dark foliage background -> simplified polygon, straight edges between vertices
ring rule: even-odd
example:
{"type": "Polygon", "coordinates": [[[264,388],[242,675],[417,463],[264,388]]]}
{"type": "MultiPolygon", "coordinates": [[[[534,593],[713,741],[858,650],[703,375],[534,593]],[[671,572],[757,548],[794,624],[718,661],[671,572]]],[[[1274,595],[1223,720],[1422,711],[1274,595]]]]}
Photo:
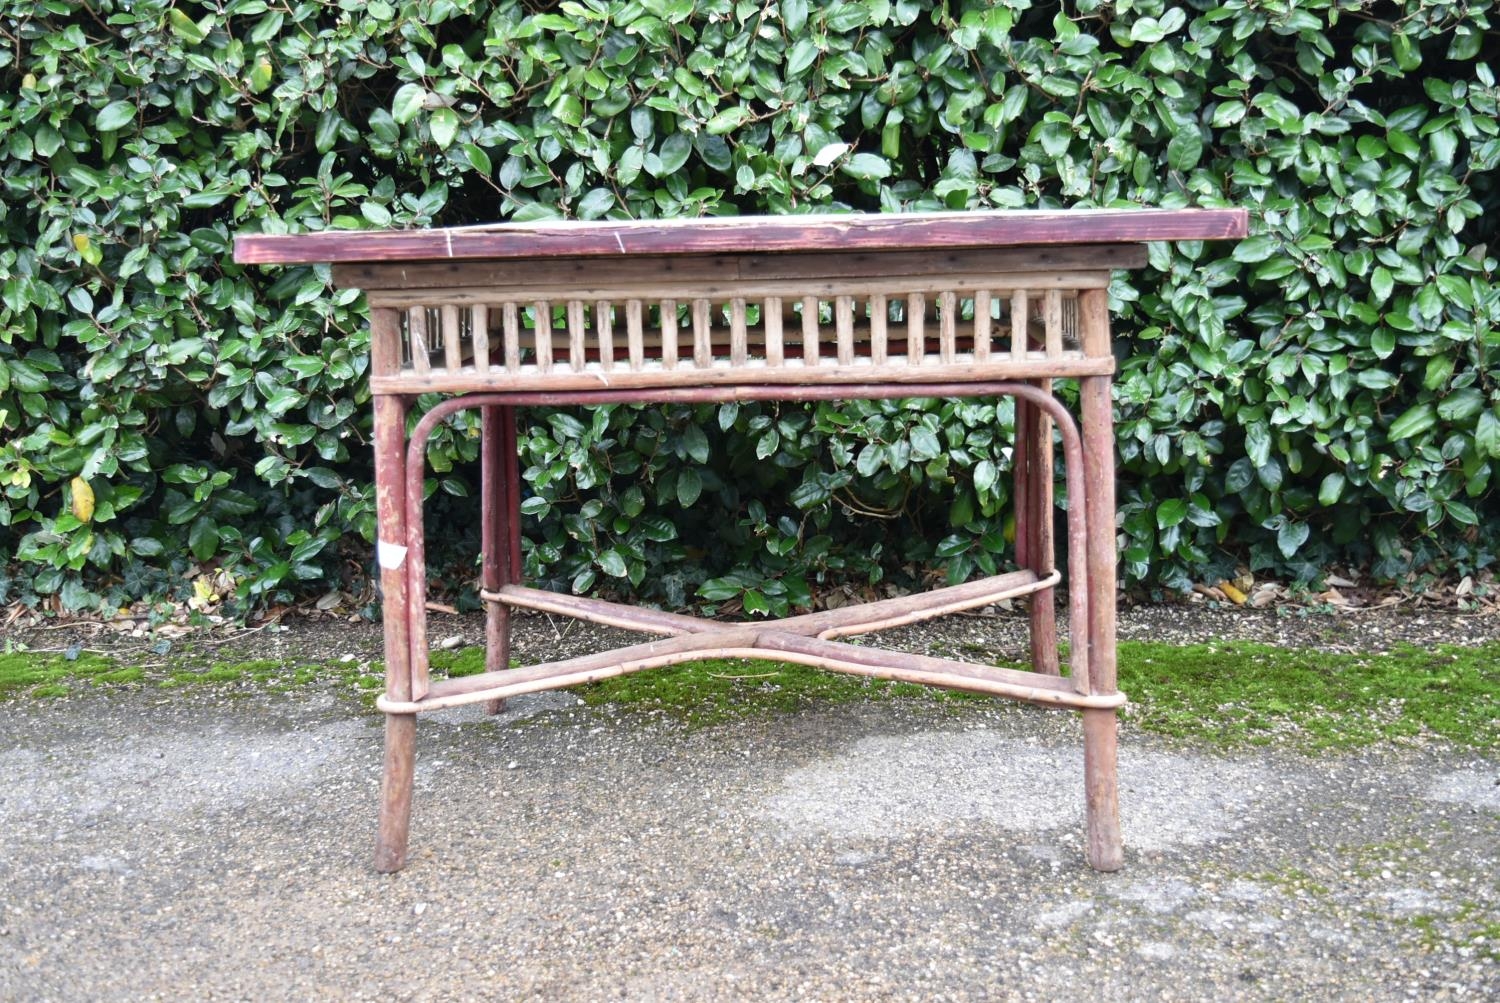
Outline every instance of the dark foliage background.
{"type": "MultiPolygon", "coordinates": [[[[233,232],[459,224],[504,219],[1085,205],[1249,206],[1254,237],[1238,245],[1153,246],[1150,268],[1113,286],[1124,364],[1119,385],[1123,571],[1129,581],[1174,589],[1240,564],[1307,581],[1336,561],[1391,575],[1487,565],[1496,547],[1497,347],[1497,33],[1489,4],[1344,0],[773,3],[613,2],[6,0],[0,6],[0,450],[0,600],[57,598],[73,610],[174,593],[192,564],[220,566],[246,604],[312,592],[360,575],[372,527],[361,297],[328,289],[325,269],[245,270],[229,260],[233,232]]],[[[756,405],[531,415],[524,435],[530,574],[583,591],[616,577],[669,604],[736,600],[752,611],[804,604],[831,581],[910,575],[921,565],[961,578],[1006,559],[1009,407],[978,403],[893,402],[805,407],[756,405]]],[[[469,512],[475,430],[461,418],[435,442],[431,488],[438,504],[469,512]]]]}

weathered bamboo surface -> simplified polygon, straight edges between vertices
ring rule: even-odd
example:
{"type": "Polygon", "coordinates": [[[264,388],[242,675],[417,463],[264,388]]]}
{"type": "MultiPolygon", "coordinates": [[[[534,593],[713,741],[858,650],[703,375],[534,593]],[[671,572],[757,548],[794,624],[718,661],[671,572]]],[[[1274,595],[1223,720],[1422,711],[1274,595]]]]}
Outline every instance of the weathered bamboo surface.
{"type": "Polygon", "coordinates": [[[381,291],[381,295],[409,292],[415,299],[439,289],[480,288],[501,291],[536,291],[556,298],[569,292],[621,285],[638,287],[645,277],[650,283],[683,285],[699,291],[760,282],[794,281],[811,283],[844,280],[865,282],[896,275],[928,280],[958,274],[1060,274],[1136,269],[1147,263],[1145,246],[1137,244],[1105,244],[1101,245],[1006,248],[939,249],[861,253],[718,254],[680,257],[660,256],[651,259],[583,258],[492,260],[338,264],[333,267],[334,285],[381,291]]]}
{"type": "Polygon", "coordinates": [[[1248,234],[1248,212],[1243,209],[1007,210],[926,213],[716,217],[664,220],[510,223],[458,228],[403,231],[337,231],[292,235],[238,234],[235,238],[235,260],[242,263],[285,264],[367,261],[425,261],[479,258],[629,257],[647,255],[829,251],[845,253],[911,249],[1086,244],[1137,244],[1150,241],[1232,239],[1248,234]]]}
{"type": "Polygon", "coordinates": [[[509,585],[498,588],[481,590],[480,597],[487,603],[505,607],[516,607],[557,614],[604,625],[672,636],[721,629],[723,625],[706,619],[543,590],[517,585],[509,585]]]}
{"type": "Polygon", "coordinates": [[[991,290],[1108,288],[1110,269],[1081,269],[1067,271],[1003,272],[964,270],[929,276],[864,276],[856,278],[791,278],[771,280],[696,282],[660,279],[647,283],[623,278],[614,283],[604,283],[599,276],[590,276],[586,283],[543,287],[457,283],[436,289],[367,289],[367,299],[372,306],[403,308],[449,304],[461,306],[512,301],[523,295],[551,300],[622,300],[645,297],[669,298],[681,301],[703,298],[720,303],[738,295],[749,298],[813,296],[827,301],[841,295],[862,296],[917,292],[934,297],[944,291],[972,293],[991,290]]]}
{"type": "MultiPolygon", "coordinates": [[[[1027,569],[919,593],[765,622],[778,630],[831,639],[888,629],[1050,589],[1059,583],[1062,575],[1054,571],[1042,578],[1027,569]]],[[[499,587],[482,589],[479,598],[489,603],[563,615],[605,625],[671,636],[723,630],[722,622],[516,585],[499,587]]]]}

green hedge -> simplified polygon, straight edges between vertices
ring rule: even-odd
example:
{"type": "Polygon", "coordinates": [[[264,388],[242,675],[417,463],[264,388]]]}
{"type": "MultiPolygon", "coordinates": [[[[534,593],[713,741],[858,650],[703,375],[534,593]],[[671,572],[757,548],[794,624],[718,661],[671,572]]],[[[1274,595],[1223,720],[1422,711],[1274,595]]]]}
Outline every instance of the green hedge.
{"type": "MultiPolygon", "coordinates": [[[[1124,364],[1119,389],[1123,569],[1131,581],[1176,588],[1239,563],[1306,580],[1336,561],[1388,574],[1489,563],[1499,514],[1491,481],[1500,447],[1493,368],[1500,303],[1495,276],[1500,144],[1493,59],[1500,45],[1487,2],[1366,5],[1358,0],[1068,3],[755,3],[585,0],[551,5],[440,0],[5,1],[0,30],[0,552],[13,553],[0,600],[57,594],[72,609],[173,591],[191,564],[220,564],[249,603],[324,588],[357,573],[372,524],[361,298],[328,290],[325,269],[243,270],[229,260],[233,232],[463,224],[500,219],[1087,205],[1247,205],[1255,236],[1239,245],[1152,246],[1150,267],[1113,286],[1124,364]]],[[[1008,405],[890,402],[810,407],[758,405],[532,415],[524,446],[533,576],[587,589],[614,576],[672,603],[738,599],[751,609],[804,603],[829,581],[941,569],[958,579],[1006,557],[1008,405]]],[[[461,418],[435,442],[432,490],[471,506],[474,424],[461,418]]]]}

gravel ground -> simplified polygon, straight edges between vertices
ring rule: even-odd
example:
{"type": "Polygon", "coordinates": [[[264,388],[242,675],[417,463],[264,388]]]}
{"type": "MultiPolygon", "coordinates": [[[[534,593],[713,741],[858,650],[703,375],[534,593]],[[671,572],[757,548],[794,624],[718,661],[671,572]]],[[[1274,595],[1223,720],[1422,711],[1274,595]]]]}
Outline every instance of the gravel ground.
{"type": "MultiPolygon", "coordinates": [[[[1128,856],[1124,871],[1101,876],[1083,864],[1080,736],[1074,716],[1008,704],[895,702],[841,705],[687,731],[634,715],[583,707],[567,692],[515,699],[498,719],[468,707],[422,718],[411,866],[393,877],[369,869],[381,745],[379,718],[335,692],[246,698],[207,690],[86,694],[0,705],[0,1000],[279,999],[839,1000],[1128,999],[1491,1000],[1500,992],[1500,762],[1433,746],[1306,757],[1267,749],[1222,756],[1124,729],[1121,741],[1121,802],[1128,856]]],[[[1286,622],[1322,646],[1494,639],[1494,620],[1372,621],[1233,618],[1185,635],[1182,607],[1149,619],[1127,610],[1122,635],[1275,638],[1286,622]]],[[[969,617],[894,637],[901,644],[970,655],[1019,646],[1015,617],[969,617]]],[[[274,658],[278,645],[368,657],[379,647],[373,632],[255,634],[257,655],[274,658]]],[[[525,644],[553,655],[614,642],[606,632],[525,620],[525,644]]]]}

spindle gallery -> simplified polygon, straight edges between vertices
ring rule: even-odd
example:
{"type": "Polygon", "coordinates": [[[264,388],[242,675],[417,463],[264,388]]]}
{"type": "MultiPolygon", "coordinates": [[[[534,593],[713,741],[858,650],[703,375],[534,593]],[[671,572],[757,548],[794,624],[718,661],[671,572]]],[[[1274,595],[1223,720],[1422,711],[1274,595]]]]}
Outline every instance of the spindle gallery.
{"type": "Polygon", "coordinates": [[[1115,480],[1111,385],[1115,367],[1106,294],[1113,270],[1144,266],[1147,241],[1236,239],[1246,234],[1248,216],[1240,209],[1162,210],[1145,209],[723,218],[662,221],[513,224],[419,231],[238,236],[236,260],[260,264],[332,263],[335,284],[364,289],[370,313],[380,570],[386,658],[384,777],[374,866],[399,871],[407,857],[417,716],[423,711],[567,686],[697,659],[769,656],[835,671],[983,693],[1081,713],[1088,863],[1103,871],[1122,867],[1116,776],[1117,691],[1115,668],[1115,480]],[[1018,499],[1014,570],[935,591],[778,619],[735,624],[531,588],[523,584],[515,409],[615,403],[1002,396],[1015,399],[1014,497],[1018,499]],[[429,679],[423,493],[425,444],[440,422],[462,408],[481,411],[481,598],[486,609],[486,672],[455,679],[429,679]],[[1028,595],[1031,668],[1021,671],[852,645],[840,639],[1028,595]],[[537,610],[635,630],[658,639],[599,654],[510,669],[509,626],[513,609],[537,610]],[[1054,539],[1054,471],[1059,444],[1067,493],[1063,575],[1054,539]],[[1068,660],[1060,660],[1056,594],[1066,585],[1068,660]],[[1052,392],[1056,380],[1077,381],[1077,416],[1052,392]],[[406,431],[418,394],[444,397],[406,431]]]}

